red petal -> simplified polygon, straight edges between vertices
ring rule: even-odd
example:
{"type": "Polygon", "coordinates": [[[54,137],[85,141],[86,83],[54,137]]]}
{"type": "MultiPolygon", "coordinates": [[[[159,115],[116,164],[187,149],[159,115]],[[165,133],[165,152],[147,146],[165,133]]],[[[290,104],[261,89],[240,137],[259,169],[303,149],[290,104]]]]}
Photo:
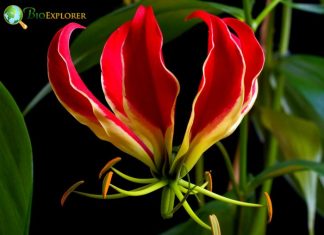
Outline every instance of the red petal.
{"type": "MultiPolygon", "coordinates": [[[[203,68],[203,75],[198,92],[193,104],[193,109],[182,145],[177,156],[177,161],[185,154],[185,159],[183,163],[187,171],[191,169],[204,152],[212,145],[234,131],[241,116],[241,111],[244,95],[243,93],[244,85],[243,81],[245,72],[245,65],[242,53],[232,36],[225,23],[219,18],[203,11],[196,11],[188,18],[200,18],[207,24],[209,29],[208,46],[208,55],[203,68]]],[[[172,170],[179,168],[178,162],[174,165],[172,170]]]]}
{"type": "Polygon", "coordinates": [[[151,7],[146,8],[140,5],[132,21],[118,29],[109,39],[104,49],[101,61],[103,76],[103,85],[107,99],[118,112],[127,116],[131,124],[133,130],[140,136],[146,136],[149,143],[150,141],[154,151],[154,155],[162,155],[166,144],[169,152],[171,153],[172,138],[173,134],[175,101],[179,91],[179,86],[177,81],[173,74],[165,67],[162,54],[162,35],[155,18],[151,7]]]}
{"type": "Polygon", "coordinates": [[[200,131],[211,123],[215,123],[216,127],[218,122],[225,118],[227,114],[240,98],[242,94],[242,76],[244,76],[244,63],[241,52],[235,44],[231,36],[229,31],[223,21],[219,18],[202,11],[198,11],[193,13],[190,18],[199,17],[205,21],[209,28],[209,45],[208,56],[205,62],[204,67],[203,74],[194,108],[195,117],[191,131],[192,138],[194,138],[200,131]]]}
{"type": "Polygon", "coordinates": [[[69,42],[71,34],[75,29],[84,27],[74,23],[70,23],[58,32],[54,37],[49,47],[48,54],[48,74],[50,82],[55,93],[58,98],[63,105],[78,121],[87,126],[100,138],[110,142],[122,150],[132,155],[151,167],[154,167],[151,158],[152,154],[139,138],[124,124],[109,111],[105,106],[100,103],[88,89],[82,81],[73,64],[70,53],[69,46],[69,42]]]}
{"type": "Polygon", "coordinates": [[[264,64],[264,54],[262,48],[256,38],[251,28],[246,24],[236,19],[232,18],[227,18],[223,21],[232,29],[233,29],[237,36],[239,41],[239,45],[241,48],[246,66],[246,71],[244,81],[244,86],[245,90],[244,95],[244,106],[243,110],[242,110],[244,114],[251,108],[253,104],[257,94],[257,80],[256,80],[262,69],[264,64]]]}

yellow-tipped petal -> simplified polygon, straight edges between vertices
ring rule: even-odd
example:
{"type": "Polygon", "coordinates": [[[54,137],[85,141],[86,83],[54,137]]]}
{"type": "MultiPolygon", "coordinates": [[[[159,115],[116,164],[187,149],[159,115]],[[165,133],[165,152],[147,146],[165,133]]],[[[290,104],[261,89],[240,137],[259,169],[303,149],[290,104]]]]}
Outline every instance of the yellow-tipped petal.
{"type": "Polygon", "coordinates": [[[79,181],[74,184],[69,188],[68,188],[62,196],[61,199],[61,206],[64,206],[64,204],[68,196],[78,187],[85,182],[82,180],[80,181],[79,181]]]}
{"type": "Polygon", "coordinates": [[[117,163],[120,161],[121,161],[121,157],[117,157],[113,159],[112,159],[106,163],[106,164],[102,169],[99,174],[99,179],[101,178],[104,173],[105,173],[112,167],[117,163]]]}
{"type": "Polygon", "coordinates": [[[268,193],[266,192],[264,192],[264,194],[266,198],[267,205],[268,215],[268,222],[269,224],[272,220],[273,212],[272,202],[270,197],[268,193]]]}
{"type": "Polygon", "coordinates": [[[113,174],[113,173],[111,170],[104,178],[102,186],[102,195],[104,199],[106,198],[108,191],[108,190],[110,186],[111,181],[113,174]]]}

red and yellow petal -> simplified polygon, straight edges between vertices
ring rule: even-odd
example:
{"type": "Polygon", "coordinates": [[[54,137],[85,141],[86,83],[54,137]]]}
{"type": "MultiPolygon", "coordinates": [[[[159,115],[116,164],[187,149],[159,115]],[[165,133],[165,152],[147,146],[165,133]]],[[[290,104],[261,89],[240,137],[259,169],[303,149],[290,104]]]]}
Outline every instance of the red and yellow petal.
{"type": "Polygon", "coordinates": [[[179,85],[177,80],[173,74],[166,68],[163,60],[162,49],[163,38],[160,29],[154,16],[152,8],[140,6],[137,11],[132,21],[124,25],[111,35],[105,46],[101,60],[102,72],[103,76],[102,81],[106,96],[112,107],[118,111],[119,115],[126,119],[127,123],[142,140],[151,148],[154,153],[156,164],[159,165],[166,151],[171,155],[173,133],[174,127],[174,111],[176,99],[179,92],[179,85]]]}
{"type": "Polygon", "coordinates": [[[75,68],[70,54],[69,45],[70,36],[74,30],[83,27],[74,23],[70,23],[59,31],[54,37],[48,49],[48,76],[54,92],[62,104],[78,121],[87,126],[100,138],[110,142],[120,149],[135,157],[150,167],[154,169],[154,164],[152,160],[152,153],[139,138],[106,107],[92,94],[83,82],[75,68]]]}
{"type": "Polygon", "coordinates": [[[201,18],[207,25],[209,29],[208,44],[208,55],[203,67],[203,75],[198,92],[193,103],[192,111],[182,145],[177,155],[175,163],[170,171],[179,170],[180,162],[184,164],[185,171],[189,172],[201,156],[210,146],[231,133],[237,127],[237,122],[240,118],[244,97],[244,88],[245,64],[242,52],[236,43],[224,21],[217,17],[203,11],[196,11],[188,18],[201,18]]]}
{"type": "Polygon", "coordinates": [[[257,78],[261,71],[263,67],[264,63],[264,55],[263,50],[261,46],[256,38],[252,29],[246,24],[234,18],[224,18],[224,22],[233,30],[237,37],[239,42],[238,45],[240,46],[244,59],[246,66],[246,71],[244,79],[244,103],[242,111],[242,115],[246,114],[250,110],[253,105],[257,95],[258,87],[257,78]]]}

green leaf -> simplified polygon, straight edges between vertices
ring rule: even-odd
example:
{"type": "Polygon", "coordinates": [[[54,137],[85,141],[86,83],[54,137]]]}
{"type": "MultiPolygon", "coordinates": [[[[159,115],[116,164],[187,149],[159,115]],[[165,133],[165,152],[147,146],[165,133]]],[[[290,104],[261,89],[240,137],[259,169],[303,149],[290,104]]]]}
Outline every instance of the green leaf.
{"type": "Polygon", "coordinates": [[[322,180],[319,180],[317,190],[317,210],[319,214],[323,217],[324,217],[324,202],[323,198],[324,192],[324,177],[321,177],[322,180]]]}
{"type": "MultiPolygon", "coordinates": [[[[324,119],[323,102],[320,101],[324,99],[324,70],[323,66],[324,62],[324,58],[310,55],[294,55],[282,59],[279,64],[278,68],[280,73],[284,74],[286,78],[285,106],[288,111],[301,117],[311,120],[316,123],[320,130],[324,130],[324,119]]],[[[318,183],[317,192],[317,211],[324,216],[324,189],[323,184],[318,183]]],[[[294,187],[301,196],[303,196],[303,194],[297,186],[294,187]]],[[[324,144],[324,132],[320,132],[322,140],[324,144]]]]}
{"type": "Polygon", "coordinates": [[[285,0],[281,0],[282,3],[286,5],[295,9],[307,12],[319,14],[324,14],[324,6],[320,4],[306,3],[292,3],[292,1],[285,0]]]}
{"type": "Polygon", "coordinates": [[[0,156],[0,219],[0,234],[13,235],[27,235],[29,232],[29,227],[31,207],[32,197],[32,151],[27,129],[23,117],[14,100],[1,82],[0,85],[0,156]]]}
{"type": "Polygon", "coordinates": [[[248,185],[248,191],[252,192],[253,191],[264,182],[269,179],[270,179],[299,171],[305,171],[309,170],[314,171],[324,176],[324,164],[320,164],[316,162],[312,161],[298,160],[289,160],[287,161],[281,162],[267,168],[251,180],[248,185]]]}
{"type": "MultiPolygon", "coordinates": [[[[236,213],[237,207],[234,205],[226,203],[219,201],[214,200],[205,204],[197,213],[200,218],[209,225],[208,215],[214,214],[217,216],[221,229],[222,235],[234,235],[235,231],[235,223],[236,213]]],[[[203,228],[191,219],[186,222],[178,225],[165,232],[164,232],[159,235],[186,235],[190,234],[209,235],[211,234],[211,231],[203,228]]],[[[232,198],[234,195],[229,196],[232,198]]]]}
{"type": "Polygon", "coordinates": [[[23,115],[26,116],[41,100],[52,91],[51,85],[48,82],[37,94],[26,107],[23,111],[23,115]]]}
{"type": "Polygon", "coordinates": [[[238,18],[242,18],[243,14],[242,10],[237,8],[221,4],[208,2],[203,2],[192,0],[166,0],[162,1],[148,0],[143,0],[141,2],[119,9],[100,18],[87,27],[87,29],[81,32],[79,36],[76,38],[71,47],[71,53],[78,71],[82,72],[99,63],[99,60],[104,44],[111,33],[125,22],[132,18],[139,4],[147,6],[152,6],[164,36],[164,42],[167,42],[175,38],[199,22],[196,20],[191,20],[185,23],[185,18],[192,12],[198,9],[205,10],[211,13],[216,14],[223,12],[231,14],[238,18]]]}
{"type": "MultiPolygon", "coordinates": [[[[289,111],[307,119],[313,120],[318,125],[320,129],[324,129],[324,65],[324,58],[310,55],[295,55],[284,58],[279,62],[278,71],[286,77],[286,93],[285,97],[288,110],[289,111]]],[[[324,133],[321,131],[322,138],[324,139],[324,133]]]]}
{"type": "MultiPolygon", "coordinates": [[[[266,109],[262,109],[261,114],[261,120],[264,125],[277,139],[285,160],[291,160],[295,159],[313,161],[317,163],[321,161],[322,149],[320,135],[318,127],[312,122],[303,119],[266,109]]],[[[301,172],[293,174],[293,178],[302,192],[306,202],[308,210],[308,222],[309,232],[313,231],[315,218],[316,208],[317,175],[313,172],[301,172]]]]}

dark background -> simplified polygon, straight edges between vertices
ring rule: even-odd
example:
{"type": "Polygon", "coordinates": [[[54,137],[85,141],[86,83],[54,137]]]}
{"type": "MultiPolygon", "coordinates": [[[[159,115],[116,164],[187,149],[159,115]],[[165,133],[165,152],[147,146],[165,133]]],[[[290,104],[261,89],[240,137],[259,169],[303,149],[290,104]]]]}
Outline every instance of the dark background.
{"type": "MultiPolygon", "coordinates": [[[[99,140],[85,127],[76,122],[62,107],[52,93],[25,117],[33,146],[34,160],[34,190],[31,225],[31,235],[40,234],[143,234],[154,235],[189,218],[181,209],[172,220],[162,220],[159,211],[160,196],[158,192],[148,196],[107,201],[89,199],[75,195],[71,196],[64,207],[60,207],[60,199],[63,192],[76,181],[83,179],[87,182],[82,188],[84,191],[101,193],[101,183],[97,178],[99,171],[108,160],[116,156],[121,156],[124,160],[117,166],[132,175],[146,174],[146,168],[107,143],[99,140]]],[[[4,20],[0,20],[1,50],[1,75],[0,79],[15,98],[20,108],[24,109],[29,102],[47,82],[46,59],[47,47],[56,31],[70,21],[64,20],[27,20],[23,21],[30,27],[25,31],[19,26],[8,25],[4,20]]],[[[196,78],[192,84],[182,86],[181,102],[192,98],[185,95],[193,93],[200,77],[200,70],[205,54],[206,29],[202,26],[198,26],[164,47],[165,57],[168,68],[175,73],[181,82],[182,77],[196,78]]],[[[272,197],[274,205],[274,219],[268,228],[269,234],[285,234],[284,230],[292,234],[307,234],[305,203],[297,196],[284,179],[280,178],[274,181],[272,197]]],[[[88,19],[77,22],[86,26],[99,17],[121,6],[121,2],[116,0],[96,1],[56,1],[48,4],[43,1],[13,1],[0,1],[0,13],[9,5],[16,4],[22,8],[30,6],[40,11],[85,12],[88,19]]],[[[291,45],[291,52],[324,55],[323,46],[324,38],[320,30],[324,17],[298,11],[294,11],[291,45]]],[[[219,153],[214,149],[205,154],[210,167],[213,171],[216,192],[224,193],[226,189],[227,175],[222,159],[213,157],[219,153]]],[[[258,171],[262,162],[262,147],[255,137],[250,142],[250,165],[251,171],[258,171]]],[[[91,79],[99,86],[100,68],[96,67],[83,74],[87,82],[91,79]]],[[[223,142],[230,148],[237,140],[237,132],[223,142]]],[[[319,235],[323,230],[323,219],[318,218],[316,226],[319,235]]],[[[189,109],[185,109],[182,105],[177,106],[184,110],[180,114],[187,114],[189,109]]],[[[114,184],[125,183],[114,177],[114,184]]],[[[177,130],[184,129],[180,125],[177,130]]],[[[183,117],[178,115],[177,120],[183,117]]],[[[234,3],[239,1],[229,1],[234,3]]]]}

